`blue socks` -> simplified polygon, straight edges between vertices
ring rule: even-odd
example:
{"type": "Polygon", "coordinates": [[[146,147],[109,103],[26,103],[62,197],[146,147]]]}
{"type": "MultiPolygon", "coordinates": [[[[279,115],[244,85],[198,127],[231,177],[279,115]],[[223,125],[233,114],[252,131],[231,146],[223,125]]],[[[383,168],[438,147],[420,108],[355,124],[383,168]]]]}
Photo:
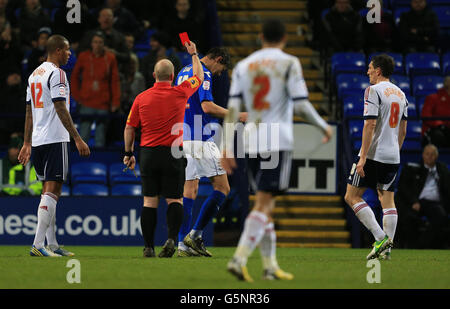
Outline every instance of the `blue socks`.
{"type": "Polygon", "coordinates": [[[194,204],[194,200],[189,198],[183,197],[183,221],[179,231],[178,238],[178,242],[182,242],[186,235],[190,232],[191,226],[192,215],[192,211],[194,204]]]}
{"type": "Polygon", "coordinates": [[[194,232],[194,236],[200,236],[201,232],[215,215],[217,214],[220,207],[225,200],[226,196],[221,192],[215,190],[205,201],[202,206],[199,215],[195,224],[193,228],[194,231],[199,232],[200,235],[194,232]]]}

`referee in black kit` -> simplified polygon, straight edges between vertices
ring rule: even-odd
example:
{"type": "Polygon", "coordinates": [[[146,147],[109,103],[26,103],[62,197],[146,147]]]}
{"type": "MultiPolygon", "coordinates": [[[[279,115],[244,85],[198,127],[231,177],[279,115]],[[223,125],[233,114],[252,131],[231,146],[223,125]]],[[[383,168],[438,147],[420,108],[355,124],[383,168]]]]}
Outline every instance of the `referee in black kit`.
{"type": "Polygon", "coordinates": [[[156,81],[153,87],[143,92],[137,96],[130,111],[124,132],[125,154],[123,161],[127,168],[134,169],[136,161],[133,152],[136,128],[141,127],[141,137],[140,168],[144,198],[141,216],[141,226],[145,244],[143,257],[154,257],[154,237],[157,220],[157,209],[159,202],[159,196],[164,196],[168,205],[167,214],[168,238],[158,256],[163,257],[171,257],[175,251],[175,243],[183,218],[182,200],[185,177],[186,158],[182,157],[176,157],[172,154],[179,153],[182,148],[183,134],[182,127],[188,98],[195,93],[203,81],[204,72],[196,51],[196,47],[193,42],[185,43],[188,52],[192,57],[193,77],[188,79],[176,87],[171,87],[174,76],[174,66],[169,60],[163,59],[156,63],[153,74],[156,81]],[[176,135],[172,135],[172,128],[180,128],[176,135]]]}

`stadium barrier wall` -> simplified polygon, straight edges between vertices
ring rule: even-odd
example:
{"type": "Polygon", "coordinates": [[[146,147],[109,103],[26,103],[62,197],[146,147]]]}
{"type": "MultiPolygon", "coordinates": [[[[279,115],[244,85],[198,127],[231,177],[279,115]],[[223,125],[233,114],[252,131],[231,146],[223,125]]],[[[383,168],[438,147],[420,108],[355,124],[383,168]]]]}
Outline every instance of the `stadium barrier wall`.
{"type": "MultiPolygon", "coordinates": [[[[140,216],[142,205],[142,198],[138,197],[61,197],[57,206],[56,217],[56,233],[59,244],[66,245],[109,245],[132,246],[143,246],[143,241],[140,224],[140,216]]],[[[34,238],[37,221],[37,210],[40,198],[36,197],[1,197],[0,202],[0,245],[32,245],[34,238]]],[[[155,246],[162,246],[167,238],[166,214],[167,206],[165,201],[161,201],[158,210],[158,219],[155,236],[155,246]]],[[[210,221],[204,232],[205,246],[213,246],[213,231],[214,225],[210,221]]],[[[196,218],[204,198],[198,198],[194,205],[192,218],[196,218]]]]}

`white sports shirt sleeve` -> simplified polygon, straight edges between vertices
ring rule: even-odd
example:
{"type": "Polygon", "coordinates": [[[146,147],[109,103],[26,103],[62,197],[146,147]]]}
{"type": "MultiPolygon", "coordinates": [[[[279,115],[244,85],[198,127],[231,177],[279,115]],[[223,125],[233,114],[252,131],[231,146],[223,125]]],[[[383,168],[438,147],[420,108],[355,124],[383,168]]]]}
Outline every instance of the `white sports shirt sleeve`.
{"type": "Polygon", "coordinates": [[[26,101],[32,106],[33,123],[32,146],[34,147],[47,144],[70,141],[70,135],[63,125],[58,116],[54,107],[54,102],[59,101],[65,101],[66,108],[69,110],[70,92],[69,84],[65,72],[52,63],[48,62],[44,62],[29,76],[28,83],[26,101]]]}

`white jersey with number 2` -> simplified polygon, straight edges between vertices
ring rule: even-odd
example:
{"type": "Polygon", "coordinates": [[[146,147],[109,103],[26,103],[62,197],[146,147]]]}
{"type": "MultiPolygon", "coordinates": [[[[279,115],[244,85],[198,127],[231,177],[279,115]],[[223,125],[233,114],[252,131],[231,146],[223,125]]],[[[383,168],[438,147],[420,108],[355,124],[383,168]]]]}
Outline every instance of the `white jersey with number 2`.
{"type": "Polygon", "coordinates": [[[248,117],[245,140],[247,153],[260,153],[293,149],[293,101],[308,99],[308,92],[298,58],[288,54],[277,48],[264,48],[253,53],[238,63],[233,71],[230,92],[230,100],[238,100],[244,102],[248,117]]]}
{"type": "Polygon", "coordinates": [[[33,71],[28,80],[27,95],[26,99],[27,104],[31,104],[33,120],[32,147],[47,144],[70,141],[70,135],[63,125],[58,116],[54,107],[54,102],[59,101],[65,101],[67,110],[69,110],[70,94],[69,84],[65,72],[54,64],[50,62],[45,62],[33,71]]]}
{"type": "Polygon", "coordinates": [[[408,103],[404,93],[401,89],[392,83],[387,81],[383,81],[368,87],[365,92],[364,103],[364,119],[377,119],[375,130],[370,147],[367,154],[367,158],[376,161],[389,164],[400,164],[400,151],[398,142],[399,128],[400,120],[407,120],[407,109],[408,103]]]}

